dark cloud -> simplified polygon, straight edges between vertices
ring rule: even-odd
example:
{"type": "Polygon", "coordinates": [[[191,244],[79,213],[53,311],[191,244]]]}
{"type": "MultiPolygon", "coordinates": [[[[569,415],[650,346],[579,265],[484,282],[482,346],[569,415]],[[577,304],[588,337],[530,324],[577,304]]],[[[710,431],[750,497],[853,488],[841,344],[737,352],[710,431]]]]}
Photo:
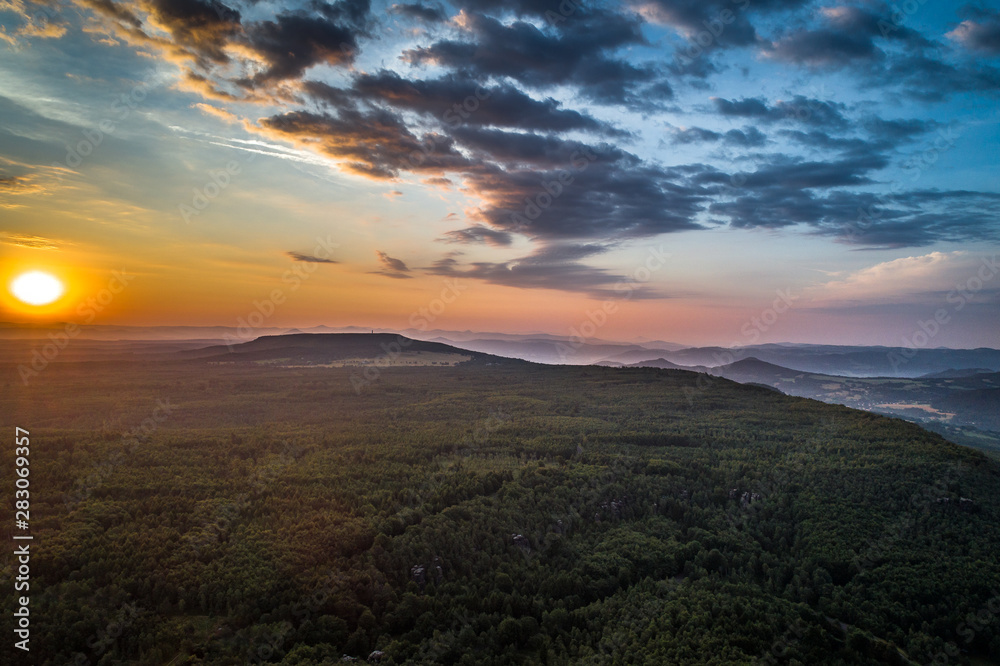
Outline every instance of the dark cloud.
{"type": "MultiPolygon", "coordinates": [[[[518,166],[540,169],[557,167],[571,168],[574,161],[579,159],[590,149],[589,145],[581,142],[558,138],[554,135],[519,132],[473,127],[460,127],[453,130],[452,135],[459,143],[493,162],[500,162],[510,166],[518,166]]],[[[605,158],[616,160],[624,156],[624,152],[608,144],[601,144],[600,149],[605,158]]]]}
{"type": "Polygon", "coordinates": [[[827,151],[840,151],[858,154],[869,152],[880,152],[883,146],[875,146],[865,139],[836,137],[824,131],[816,130],[805,132],[798,130],[784,130],[778,133],[802,145],[827,151]]]}
{"type": "MultiPolygon", "coordinates": [[[[734,46],[743,46],[753,44],[757,39],[756,31],[750,22],[746,11],[751,3],[746,1],[718,0],[652,0],[641,4],[640,10],[651,21],[670,26],[692,39],[703,31],[713,38],[708,46],[714,48],[721,45],[734,46]]],[[[764,2],[759,5],[777,4],[764,2]]]]}
{"type": "Polygon", "coordinates": [[[142,25],[142,20],[132,11],[122,4],[113,2],[112,0],[80,0],[80,4],[85,7],[89,8],[100,14],[121,22],[133,28],[140,28],[142,25]]]}
{"type": "Polygon", "coordinates": [[[563,13],[571,15],[580,9],[582,0],[567,0],[564,6],[569,5],[564,13],[559,10],[562,0],[455,0],[451,3],[459,8],[473,11],[478,13],[495,14],[513,13],[519,16],[525,16],[530,15],[544,17],[547,12],[554,12],[562,16],[563,13]]]}
{"type": "Polygon", "coordinates": [[[909,96],[924,101],[941,101],[954,94],[963,93],[994,93],[1000,89],[1000,69],[982,63],[974,62],[956,65],[923,55],[914,55],[893,60],[887,67],[876,71],[870,75],[868,85],[872,88],[898,86],[909,96]]]}
{"type": "Polygon", "coordinates": [[[787,121],[838,129],[845,129],[850,123],[844,115],[846,108],[844,104],[816,99],[796,94],[789,100],[780,100],[769,106],[765,100],[760,98],[746,98],[738,100],[729,100],[717,97],[711,98],[717,110],[723,116],[751,118],[766,122],[787,121]]]}
{"type": "Polygon", "coordinates": [[[512,234],[507,232],[499,231],[480,225],[477,225],[467,228],[446,232],[441,240],[450,243],[475,244],[486,244],[498,247],[503,247],[511,245],[513,238],[512,234]]]}
{"type": "Polygon", "coordinates": [[[672,135],[672,144],[688,144],[706,142],[716,142],[723,138],[723,134],[721,133],[698,127],[683,128],[677,127],[668,128],[672,135]]]}
{"type": "Polygon", "coordinates": [[[266,129],[285,139],[315,142],[315,147],[325,154],[343,161],[345,170],[379,179],[394,178],[402,171],[460,171],[476,166],[455,150],[453,140],[440,134],[425,134],[418,138],[398,115],[382,109],[365,112],[354,109],[340,109],[337,115],[299,111],[291,112],[262,119],[260,123],[266,129]]]}
{"type": "MultiPolygon", "coordinates": [[[[222,63],[228,62],[229,58],[224,51],[226,44],[240,33],[242,27],[240,12],[216,0],[151,0],[146,7],[156,24],[166,29],[171,34],[175,44],[185,49],[199,59],[222,63]]],[[[97,2],[91,6],[115,18],[135,26],[139,23],[136,15],[118,5],[97,2]]]]}
{"type": "Polygon", "coordinates": [[[846,65],[858,61],[868,61],[884,55],[874,44],[869,35],[846,31],[822,29],[823,30],[803,30],[794,32],[772,43],[763,49],[768,57],[800,65],[833,67],[846,65]]]}
{"type": "Polygon", "coordinates": [[[540,248],[530,255],[506,262],[472,262],[463,266],[453,255],[440,259],[427,271],[431,274],[485,281],[489,283],[517,288],[546,289],[587,294],[593,298],[608,299],[635,298],[658,298],[662,296],[652,291],[638,288],[625,277],[602,268],[597,268],[583,264],[580,260],[607,251],[607,246],[591,244],[550,244],[540,248]]]}
{"type": "Polygon", "coordinates": [[[880,14],[858,6],[844,5],[824,8],[819,11],[824,19],[822,27],[815,29],[797,29],[763,46],[763,53],[769,57],[786,62],[813,67],[838,67],[875,61],[886,57],[886,52],[876,45],[876,41],[901,43],[906,49],[917,50],[932,47],[933,43],[914,30],[891,18],[896,10],[880,5],[880,14]]]}
{"type": "Polygon", "coordinates": [[[391,13],[400,15],[409,18],[431,23],[443,22],[447,19],[447,15],[441,6],[417,2],[419,3],[405,3],[392,5],[389,10],[391,13]]]}
{"type": "Polygon", "coordinates": [[[289,251],[284,253],[293,260],[297,262],[318,263],[335,264],[340,262],[326,258],[315,257],[315,256],[293,251],[289,251]]]}
{"type": "Polygon", "coordinates": [[[876,12],[863,7],[844,5],[824,8],[820,11],[826,19],[828,29],[851,33],[863,34],[869,37],[901,42],[910,47],[917,48],[929,48],[936,45],[917,31],[905,26],[902,21],[892,20],[897,16],[896,9],[881,3],[875,3],[876,12]]]}
{"type": "Polygon", "coordinates": [[[381,270],[372,272],[397,279],[408,279],[412,277],[409,273],[410,269],[402,260],[392,257],[383,251],[376,250],[375,253],[378,260],[382,266],[381,270]]]}
{"type": "Polygon", "coordinates": [[[746,98],[738,100],[729,100],[713,96],[712,101],[720,114],[727,116],[748,117],[755,118],[768,119],[771,112],[765,100],[754,98],[746,98]]]}
{"type": "Polygon", "coordinates": [[[868,192],[833,191],[823,195],[804,189],[772,187],[748,192],[725,202],[715,202],[710,207],[710,213],[728,218],[732,226],[739,228],[779,228],[801,225],[812,228],[814,234],[837,237],[842,242],[862,247],[898,248],[927,246],[940,242],[963,242],[1000,239],[1000,216],[997,212],[998,194],[966,191],[912,191],[882,196],[868,192]]]}
{"type": "Polygon", "coordinates": [[[358,50],[358,38],[362,31],[359,25],[358,5],[341,3],[333,6],[326,6],[326,16],[316,16],[299,13],[287,13],[278,15],[275,20],[266,20],[247,27],[249,45],[267,64],[267,68],[251,78],[252,83],[276,81],[301,77],[306,69],[318,64],[343,65],[352,62],[358,50]],[[346,20],[345,24],[336,19],[346,20]]]}
{"type": "Polygon", "coordinates": [[[970,17],[959,24],[955,29],[948,33],[948,37],[970,50],[991,55],[1000,55],[1000,12],[978,7],[965,7],[963,12],[970,17]]]}
{"type": "Polygon", "coordinates": [[[741,130],[733,129],[722,133],[699,127],[679,128],[670,126],[669,130],[672,135],[672,144],[712,143],[721,141],[727,144],[740,147],[758,147],[766,144],[766,136],[755,127],[746,127],[741,130]]]}
{"type": "Polygon", "coordinates": [[[485,201],[477,214],[478,221],[496,230],[522,234],[537,239],[605,239],[638,237],[703,228],[694,220],[710,192],[692,181],[692,173],[682,168],[669,169],[645,163],[635,156],[612,146],[587,147],[573,142],[558,142],[548,137],[516,136],[496,131],[479,133],[479,149],[492,151],[494,158],[512,166],[487,168],[464,176],[465,187],[485,201]],[[533,169],[521,168],[513,165],[530,157],[546,167],[533,169]]]}
{"type": "Polygon", "coordinates": [[[406,79],[394,72],[384,70],[374,74],[361,74],[354,80],[352,92],[359,98],[433,116],[450,126],[467,125],[513,127],[533,130],[554,131],[582,130],[621,136],[625,134],[583,113],[561,108],[560,103],[553,99],[536,100],[509,84],[481,86],[471,79],[455,76],[448,76],[433,80],[406,79]]]}
{"type": "Polygon", "coordinates": [[[622,47],[644,43],[638,19],[601,10],[576,14],[573,21],[545,31],[528,22],[516,21],[508,25],[492,17],[467,13],[462,15],[460,23],[471,41],[441,40],[430,45],[405,51],[402,58],[413,64],[437,65],[464,72],[478,80],[490,77],[509,77],[527,86],[545,88],[560,85],[574,86],[584,97],[602,104],[621,104],[633,107],[648,107],[673,95],[670,88],[651,65],[639,65],[611,57],[610,53],[622,47]]]}
{"type": "Polygon", "coordinates": [[[734,129],[726,132],[724,138],[727,143],[738,146],[749,147],[759,147],[764,145],[768,139],[759,129],[752,127],[746,127],[741,130],[734,129]]]}
{"type": "Polygon", "coordinates": [[[932,120],[905,119],[888,120],[875,116],[862,119],[861,124],[870,134],[873,140],[883,140],[895,143],[901,143],[914,140],[927,133],[939,128],[940,123],[932,120]]]}

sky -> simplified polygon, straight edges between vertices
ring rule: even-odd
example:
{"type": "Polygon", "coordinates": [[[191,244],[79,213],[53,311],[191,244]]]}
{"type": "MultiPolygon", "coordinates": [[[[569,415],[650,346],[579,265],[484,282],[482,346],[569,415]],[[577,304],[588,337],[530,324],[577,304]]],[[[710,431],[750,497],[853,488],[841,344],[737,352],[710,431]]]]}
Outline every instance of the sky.
{"type": "Polygon", "coordinates": [[[28,270],[47,271],[65,283],[66,293],[52,305],[28,306],[6,290],[0,297],[0,321],[140,325],[360,326],[571,335],[584,329],[593,338],[739,346],[760,341],[1000,348],[1000,280],[996,257],[1000,242],[1000,5],[909,0],[901,3],[783,0],[645,0],[614,2],[460,0],[422,3],[177,0],[0,0],[0,280],[7,284],[28,270]]]}

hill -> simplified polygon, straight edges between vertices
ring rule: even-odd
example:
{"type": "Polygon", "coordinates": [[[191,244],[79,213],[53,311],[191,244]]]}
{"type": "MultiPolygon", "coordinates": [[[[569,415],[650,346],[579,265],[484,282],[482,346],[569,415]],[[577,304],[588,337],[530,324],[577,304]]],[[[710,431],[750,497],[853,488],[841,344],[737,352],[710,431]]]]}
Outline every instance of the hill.
{"type": "Polygon", "coordinates": [[[663,358],[658,358],[639,362],[627,364],[627,367],[643,367],[665,369],[673,369],[695,371],[703,371],[704,367],[689,367],[680,365],[667,360],[663,358]]]}
{"type": "Polygon", "coordinates": [[[1000,349],[913,349],[882,347],[813,345],[763,344],[734,349],[718,347],[698,347],[647,355],[648,360],[659,357],[684,366],[702,365],[712,367],[727,365],[742,358],[754,357],[762,361],[803,372],[851,377],[914,377],[957,369],[980,368],[992,372],[1000,372],[1000,349]]]}
{"type": "Polygon", "coordinates": [[[217,363],[233,363],[238,362],[284,366],[361,366],[374,364],[383,367],[406,365],[453,365],[475,361],[516,363],[516,361],[478,352],[470,352],[444,343],[420,341],[394,334],[370,333],[297,333],[284,335],[265,336],[246,342],[230,345],[216,345],[197,350],[179,352],[178,357],[194,358],[217,363]]]}
{"type": "Polygon", "coordinates": [[[815,399],[879,413],[902,417],[929,427],[956,442],[1000,455],[1000,381],[1000,373],[948,373],[948,377],[908,378],[884,377],[847,377],[805,372],[782,367],[752,357],[710,369],[709,373],[746,384],[760,384],[775,388],[787,394],[815,399]]]}
{"type": "MultiPolygon", "coordinates": [[[[361,387],[351,381],[358,368],[227,362],[173,355],[169,358],[95,364],[55,363],[28,386],[0,394],[0,412],[15,413],[31,437],[32,513],[31,594],[33,663],[333,664],[348,656],[387,664],[750,663],[865,664],[928,663],[956,653],[980,662],[1000,650],[1000,624],[981,622],[971,636],[961,628],[993,604],[1000,587],[1000,463],[906,422],[680,370],[473,363],[389,367],[361,387]]],[[[265,361],[286,358],[288,340],[260,340],[240,352],[265,361]]],[[[340,340],[340,354],[371,354],[380,341],[340,340]]],[[[0,464],[14,468],[14,447],[2,448],[0,464]]],[[[5,588],[0,602],[11,608],[13,587],[5,588]]]]}
{"type": "Polygon", "coordinates": [[[730,364],[710,369],[710,373],[743,383],[754,382],[770,385],[805,375],[805,373],[766,362],[750,356],[730,364]]]}

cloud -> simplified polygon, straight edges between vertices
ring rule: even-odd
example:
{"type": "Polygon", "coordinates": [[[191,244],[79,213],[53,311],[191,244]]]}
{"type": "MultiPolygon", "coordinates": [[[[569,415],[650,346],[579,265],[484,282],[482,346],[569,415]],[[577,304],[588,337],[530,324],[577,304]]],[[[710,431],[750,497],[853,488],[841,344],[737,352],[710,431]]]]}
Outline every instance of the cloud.
{"type": "Polygon", "coordinates": [[[769,123],[782,122],[793,122],[836,129],[844,129],[850,124],[844,114],[847,106],[842,103],[821,100],[800,95],[795,95],[789,100],[779,100],[770,106],[763,98],[745,98],[738,100],[730,100],[718,97],[711,98],[717,112],[723,116],[732,117],[750,118],[769,123]]]}
{"type": "MultiPolygon", "coordinates": [[[[249,79],[254,84],[302,77],[306,69],[318,64],[343,65],[352,63],[358,50],[358,36],[362,31],[356,23],[358,17],[351,16],[351,23],[344,24],[325,16],[318,17],[302,13],[285,13],[277,16],[275,20],[261,21],[248,27],[248,46],[263,59],[266,65],[265,69],[249,79]]],[[[326,12],[336,19],[342,19],[350,12],[334,10],[340,5],[335,5],[326,12]]],[[[362,15],[367,13],[367,3],[364,3],[362,15]]]]}
{"type": "Polygon", "coordinates": [[[699,127],[675,127],[668,124],[668,131],[672,134],[672,144],[689,144],[722,142],[730,145],[744,147],[758,147],[766,144],[766,136],[756,128],[751,126],[745,127],[741,130],[735,129],[729,130],[723,133],[699,127]]]}
{"type": "Polygon", "coordinates": [[[966,7],[965,11],[974,17],[963,21],[945,36],[971,51],[976,51],[990,55],[1000,55],[1000,12],[993,11],[983,8],[966,7]]]}
{"type": "Polygon", "coordinates": [[[494,230],[520,234],[535,239],[616,239],[647,236],[703,228],[695,219],[710,192],[692,179],[701,169],[669,168],[644,163],[636,156],[609,145],[592,146],[544,137],[485,130],[460,134],[460,141],[474,149],[483,151],[508,166],[485,168],[464,175],[463,185],[483,200],[483,205],[469,216],[494,230]],[[523,164],[536,165],[526,169],[523,164]]]}
{"type": "Polygon", "coordinates": [[[844,243],[861,247],[893,248],[922,247],[941,242],[995,241],[1000,237],[1000,216],[997,212],[1000,194],[962,191],[917,190],[882,196],[868,192],[854,192],[837,189],[824,194],[793,186],[772,185],[754,190],[741,191],[727,201],[715,201],[708,207],[711,213],[727,218],[732,227],[773,229],[800,225],[811,229],[814,234],[833,237],[844,243]]]}
{"type": "Polygon", "coordinates": [[[433,80],[405,79],[399,73],[383,70],[375,74],[361,74],[354,80],[351,89],[345,95],[416,112],[438,118],[445,125],[453,127],[461,125],[509,127],[547,131],[580,130],[618,136],[626,135],[584,113],[560,108],[562,104],[551,98],[536,100],[510,84],[482,86],[473,79],[456,75],[449,75],[433,80]]]}
{"type": "Polygon", "coordinates": [[[498,247],[505,247],[511,245],[513,238],[512,234],[508,232],[495,230],[481,225],[477,225],[467,228],[446,232],[440,240],[450,243],[475,244],[486,244],[498,247]]]}
{"type": "Polygon", "coordinates": [[[10,33],[6,32],[6,26],[0,26],[0,40],[4,41],[13,47],[20,48],[23,42],[28,42],[31,38],[50,39],[57,39],[63,37],[67,31],[67,21],[63,18],[59,17],[54,9],[38,11],[30,10],[26,0],[5,0],[0,3],[0,7],[3,11],[12,13],[22,21],[21,25],[10,33]]]}
{"type": "Polygon", "coordinates": [[[47,189],[39,182],[36,174],[29,174],[25,175],[0,175],[0,208],[20,208],[26,205],[11,197],[19,197],[44,193],[47,189]]]}
{"type": "Polygon", "coordinates": [[[397,279],[407,279],[413,276],[409,275],[410,269],[402,260],[392,257],[382,251],[376,250],[375,253],[378,260],[382,266],[382,270],[372,272],[378,274],[397,279]]]}
{"type": "Polygon", "coordinates": [[[207,114],[218,118],[228,123],[233,124],[240,123],[240,118],[228,110],[204,103],[195,103],[192,106],[207,114]]]}
{"type": "Polygon", "coordinates": [[[797,8],[809,4],[807,0],[720,0],[637,0],[632,3],[633,8],[651,22],[670,26],[689,39],[694,39],[703,32],[712,37],[709,48],[750,46],[760,41],[757,32],[751,21],[751,14],[765,15],[797,8]]]}
{"type": "Polygon", "coordinates": [[[917,50],[932,47],[933,43],[914,30],[886,18],[893,15],[892,10],[883,6],[881,15],[857,6],[838,6],[821,8],[820,15],[824,18],[822,27],[815,29],[798,29],[762,46],[762,53],[766,57],[785,62],[817,68],[835,68],[881,60],[887,57],[887,53],[876,45],[876,41],[901,43],[906,49],[917,50]]]}
{"type": "Polygon", "coordinates": [[[646,43],[636,18],[603,10],[580,10],[568,21],[548,30],[543,30],[528,22],[521,21],[505,24],[493,17],[463,11],[454,22],[470,40],[443,40],[404,51],[402,58],[413,65],[433,65],[467,73],[479,80],[508,77],[530,87],[543,88],[566,86],[574,88],[584,97],[599,104],[625,105],[634,108],[649,108],[673,95],[671,88],[652,65],[636,64],[608,55],[619,48],[646,43]]]}
{"type": "Polygon", "coordinates": [[[790,34],[764,48],[763,52],[767,57],[797,64],[818,67],[824,66],[831,67],[842,66],[859,60],[866,61],[885,55],[874,44],[868,35],[845,31],[823,30],[802,30],[790,34]]]}
{"type": "Polygon", "coordinates": [[[340,262],[331,259],[316,257],[312,255],[307,255],[299,252],[291,251],[284,253],[294,261],[299,262],[314,263],[335,264],[340,262]]]}
{"type": "Polygon", "coordinates": [[[66,242],[35,235],[11,233],[5,232],[0,237],[3,243],[12,246],[43,250],[54,250],[59,249],[60,245],[66,244],[66,242]]]}
{"type": "Polygon", "coordinates": [[[271,134],[279,138],[295,141],[304,147],[310,147],[341,161],[343,170],[376,179],[393,179],[402,171],[433,172],[440,176],[446,170],[459,171],[474,165],[455,149],[453,140],[443,135],[428,133],[418,138],[401,117],[387,110],[377,109],[365,112],[355,109],[341,109],[337,115],[304,111],[294,111],[262,119],[259,124],[271,134]]]}
{"type": "Polygon", "coordinates": [[[435,262],[428,272],[435,275],[480,280],[488,283],[510,287],[532,289],[546,289],[584,294],[596,299],[621,299],[626,289],[631,289],[629,298],[662,298],[663,296],[650,289],[638,289],[624,277],[606,269],[585,265],[579,260],[605,252],[609,248],[595,244],[560,244],[545,245],[528,256],[505,262],[473,262],[463,265],[453,256],[447,256],[435,262]]]}
{"type": "Polygon", "coordinates": [[[815,305],[871,303],[895,303],[925,300],[941,301],[940,294],[946,293],[975,275],[982,262],[981,258],[962,251],[934,252],[924,255],[903,257],[860,269],[810,288],[805,292],[815,305]]]}
{"type": "Polygon", "coordinates": [[[956,65],[923,55],[918,54],[896,59],[884,69],[876,69],[869,75],[871,80],[870,86],[874,88],[885,87],[887,84],[900,87],[909,97],[925,102],[940,102],[957,93],[990,93],[1000,90],[1000,69],[978,62],[971,62],[956,65]]]}
{"type": "Polygon", "coordinates": [[[440,5],[416,2],[418,3],[404,3],[391,5],[389,9],[390,13],[397,14],[411,19],[415,19],[430,23],[438,23],[447,20],[447,16],[444,10],[440,5]]]}

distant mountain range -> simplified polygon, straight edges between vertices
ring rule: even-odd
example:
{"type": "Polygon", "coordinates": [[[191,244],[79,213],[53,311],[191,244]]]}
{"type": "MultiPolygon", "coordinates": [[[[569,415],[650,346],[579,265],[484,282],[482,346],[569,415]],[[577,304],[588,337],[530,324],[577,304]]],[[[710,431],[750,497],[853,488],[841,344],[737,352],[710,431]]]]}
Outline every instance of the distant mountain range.
{"type": "MultiPolygon", "coordinates": [[[[245,340],[229,336],[227,345],[213,339],[119,340],[72,339],[48,360],[55,362],[88,362],[135,361],[172,356],[180,361],[277,365],[288,367],[347,366],[359,368],[530,362],[654,368],[698,372],[743,383],[764,386],[792,395],[900,417],[919,423],[959,443],[1000,452],[1000,351],[991,349],[958,350],[944,349],[903,350],[880,347],[850,347],[819,345],[762,345],[736,350],[717,347],[666,349],[642,345],[676,346],[664,342],[618,343],[596,340],[582,342],[551,336],[518,336],[507,334],[481,339],[466,333],[422,332],[433,338],[424,340],[368,330],[360,333],[297,332],[245,340]],[[452,340],[445,334],[470,339],[452,340]]],[[[16,372],[57,348],[51,335],[42,338],[6,339],[0,347],[0,360],[16,372]]],[[[205,329],[182,327],[185,333],[208,333],[205,329]]],[[[126,327],[110,327],[102,333],[122,332],[126,327]]]]}
{"type": "MultiPolygon", "coordinates": [[[[368,328],[355,326],[339,327],[320,326],[294,329],[274,327],[244,329],[219,326],[204,327],[190,326],[142,327],[96,325],[82,327],[73,346],[85,340],[130,342],[170,340],[185,345],[192,341],[205,345],[215,342],[234,344],[272,335],[342,333],[402,335],[412,339],[451,345],[466,350],[548,364],[590,365],[641,365],[647,367],[670,367],[667,363],[696,371],[725,365],[750,357],[794,370],[850,377],[882,376],[889,377],[921,377],[941,373],[1000,372],[1000,349],[911,349],[874,346],[848,346],[790,343],[754,345],[736,349],[721,347],[690,347],[666,341],[644,340],[633,342],[612,341],[595,338],[582,339],[541,333],[517,334],[463,331],[368,328]]],[[[0,340],[44,341],[63,332],[65,324],[37,325],[0,322],[0,340]]]]}
{"type": "Polygon", "coordinates": [[[1000,372],[968,373],[956,371],[938,373],[940,377],[907,378],[885,377],[848,377],[806,372],[779,366],[753,357],[708,370],[711,374],[742,383],[769,386],[790,395],[810,398],[882,414],[896,416],[919,423],[959,443],[1000,452],[1000,372]]]}
{"type": "Polygon", "coordinates": [[[683,366],[718,367],[751,357],[772,364],[805,372],[819,373],[850,377],[918,377],[941,372],[960,373],[973,369],[977,372],[1000,372],[1000,350],[984,348],[967,350],[942,348],[922,349],[893,348],[874,346],[848,346],[764,344],[735,349],[716,347],[688,348],[649,356],[649,360],[633,362],[632,365],[661,367],[655,364],[665,360],[683,366]]]}

